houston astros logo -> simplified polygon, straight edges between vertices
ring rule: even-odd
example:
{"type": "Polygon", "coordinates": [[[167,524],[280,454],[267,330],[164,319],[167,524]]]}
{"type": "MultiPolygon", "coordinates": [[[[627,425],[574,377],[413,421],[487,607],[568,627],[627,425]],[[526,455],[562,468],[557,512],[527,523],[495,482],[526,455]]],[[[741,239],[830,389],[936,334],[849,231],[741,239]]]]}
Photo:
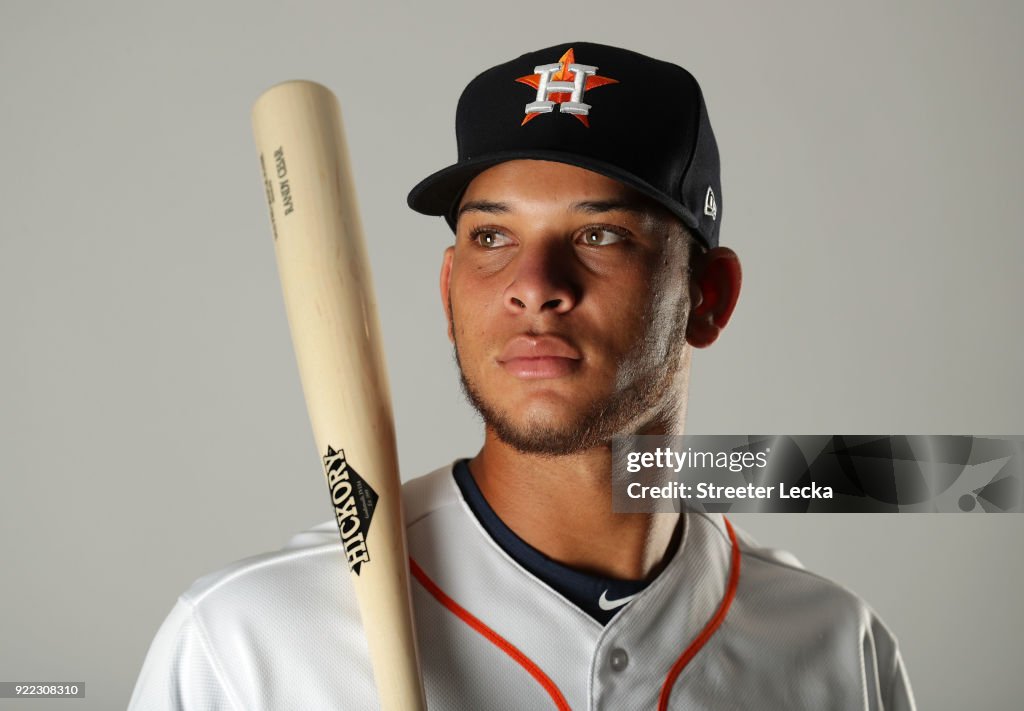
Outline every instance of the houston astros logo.
{"type": "Polygon", "coordinates": [[[537,90],[536,100],[525,105],[525,116],[520,125],[524,125],[541,113],[551,113],[557,104],[560,112],[573,115],[585,125],[589,127],[588,115],[591,105],[581,102],[585,91],[609,84],[617,83],[617,80],[597,75],[597,67],[575,63],[574,50],[571,48],[563,54],[558,63],[538,66],[534,68],[534,74],[521,77],[515,80],[537,90]]]}

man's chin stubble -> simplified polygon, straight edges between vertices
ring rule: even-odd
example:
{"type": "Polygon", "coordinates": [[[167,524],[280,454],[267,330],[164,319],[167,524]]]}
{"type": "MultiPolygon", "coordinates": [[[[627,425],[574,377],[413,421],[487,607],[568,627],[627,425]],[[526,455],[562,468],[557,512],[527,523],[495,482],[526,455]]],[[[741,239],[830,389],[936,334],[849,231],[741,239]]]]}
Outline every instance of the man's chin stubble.
{"type": "Polygon", "coordinates": [[[563,456],[576,454],[597,448],[610,448],[612,437],[619,434],[633,433],[651,426],[660,431],[671,429],[673,416],[658,417],[651,412],[674,413],[678,407],[677,398],[666,397],[666,392],[672,392],[672,380],[676,371],[664,372],[663,377],[645,379],[624,391],[593,403],[579,412],[574,420],[560,427],[536,423],[515,422],[488,402],[466,376],[455,345],[454,353],[463,392],[470,404],[480,415],[486,427],[490,428],[498,439],[521,453],[546,456],[563,456]]]}

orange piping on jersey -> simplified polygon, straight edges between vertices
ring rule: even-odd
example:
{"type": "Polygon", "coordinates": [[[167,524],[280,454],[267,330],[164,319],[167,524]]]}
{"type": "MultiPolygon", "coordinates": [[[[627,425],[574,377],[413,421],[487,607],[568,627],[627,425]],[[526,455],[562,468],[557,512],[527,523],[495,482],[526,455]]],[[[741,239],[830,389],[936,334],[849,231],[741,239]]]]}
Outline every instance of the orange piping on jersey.
{"type": "Polygon", "coordinates": [[[730,575],[725,593],[715,614],[701,632],[685,650],[677,660],[669,672],[662,687],[658,705],[658,711],[667,711],[669,698],[676,679],[685,667],[700,650],[717,630],[724,620],[734,599],[739,580],[741,557],[740,549],[732,526],[728,519],[723,517],[732,544],[731,555],[730,575]]]}
{"type": "Polygon", "coordinates": [[[420,567],[415,560],[410,557],[409,561],[412,574],[416,579],[434,598],[466,624],[504,652],[526,670],[545,690],[553,700],[558,711],[572,711],[562,693],[550,678],[531,660],[513,645],[447,595],[420,567]]]}

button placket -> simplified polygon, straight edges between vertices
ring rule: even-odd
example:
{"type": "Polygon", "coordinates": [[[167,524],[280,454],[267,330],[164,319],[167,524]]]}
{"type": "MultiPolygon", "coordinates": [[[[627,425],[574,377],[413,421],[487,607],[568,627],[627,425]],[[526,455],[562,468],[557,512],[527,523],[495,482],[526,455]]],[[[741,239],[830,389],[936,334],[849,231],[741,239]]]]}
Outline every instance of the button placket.
{"type": "Polygon", "coordinates": [[[609,652],[608,663],[612,671],[617,672],[621,672],[625,670],[629,663],[629,658],[627,653],[623,648],[616,647],[609,652]]]}

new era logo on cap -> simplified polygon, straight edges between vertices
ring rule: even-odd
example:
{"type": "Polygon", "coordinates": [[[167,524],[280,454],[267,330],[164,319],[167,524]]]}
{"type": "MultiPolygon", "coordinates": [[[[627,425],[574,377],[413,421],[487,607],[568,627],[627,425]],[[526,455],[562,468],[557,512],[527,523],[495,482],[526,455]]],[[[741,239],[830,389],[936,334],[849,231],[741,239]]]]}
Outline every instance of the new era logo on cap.
{"type": "Polygon", "coordinates": [[[705,201],[704,214],[710,216],[714,221],[717,217],[717,207],[714,192],[711,186],[708,186],[705,201]]]}

